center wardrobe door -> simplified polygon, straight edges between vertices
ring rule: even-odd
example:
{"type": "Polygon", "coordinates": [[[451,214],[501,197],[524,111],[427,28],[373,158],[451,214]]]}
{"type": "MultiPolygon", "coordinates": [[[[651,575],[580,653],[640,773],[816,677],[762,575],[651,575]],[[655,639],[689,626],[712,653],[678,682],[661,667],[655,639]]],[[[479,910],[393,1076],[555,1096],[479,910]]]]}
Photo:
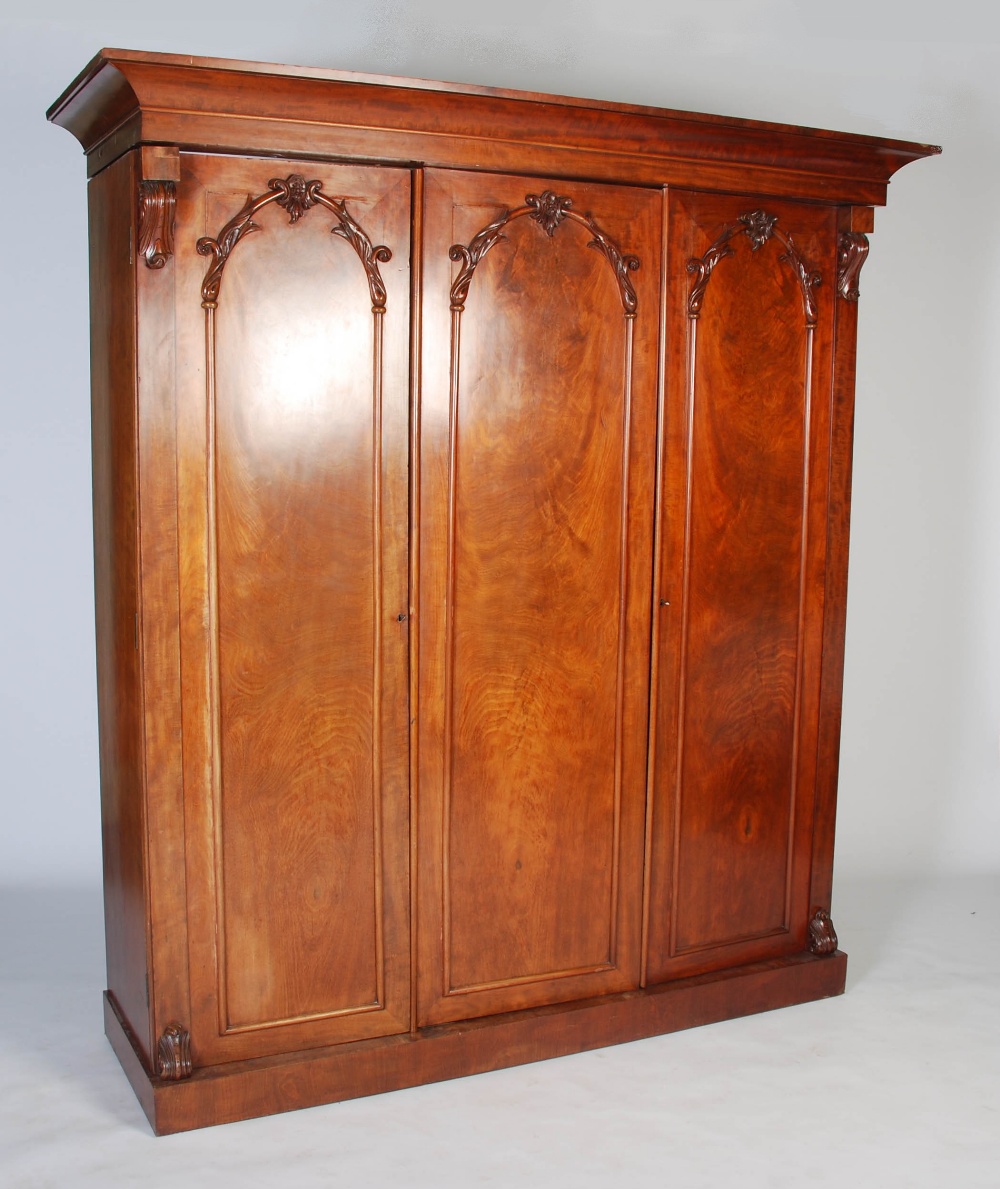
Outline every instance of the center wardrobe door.
{"type": "Polygon", "coordinates": [[[407,509],[410,173],[402,170],[185,155],[177,207],[178,459],[188,916],[190,921],[192,1053],[196,1065],[395,1033],[409,1028],[407,509]]]}
{"type": "Polygon", "coordinates": [[[659,191],[434,170],[426,175],[423,232],[423,354],[420,435],[418,590],[419,636],[419,1020],[429,1024],[623,990],[639,985],[641,924],[661,222],[659,191]]]}

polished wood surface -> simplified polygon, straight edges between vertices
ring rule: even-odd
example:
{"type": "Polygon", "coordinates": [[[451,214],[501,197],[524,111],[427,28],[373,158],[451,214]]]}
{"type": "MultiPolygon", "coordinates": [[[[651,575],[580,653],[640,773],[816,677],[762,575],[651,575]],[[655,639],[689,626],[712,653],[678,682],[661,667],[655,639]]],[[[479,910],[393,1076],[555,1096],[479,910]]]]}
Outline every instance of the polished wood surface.
{"type": "Polygon", "coordinates": [[[178,222],[189,230],[178,252],[179,436],[181,528],[184,690],[192,988],[195,1046],[202,1059],[225,1059],[406,1029],[409,1023],[407,623],[407,525],[409,173],[325,165],[306,176],[304,163],[237,161],[187,154],[178,191],[178,222]],[[342,207],[386,260],[366,259],[346,238],[338,214],[305,195],[301,207],[268,182],[296,176],[321,183],[319,193],[342,207]],[[247,196],[269,200],[241,224],[247,196]],[[211,243],[227,248],[221,272],[211,243]]]}
{"type": "Polygon", "coordinates": [[[576,184],[557,195],[536,179],[430,172],[425,179],[420,619],[421,628],[421,1024],[638,986],[645,772],[653,456],[643,447],[655,434],[660,204],[657,192],[576,184]],[[592,249],[596,228],[636,257],[622,287],[612,258],[592,249]]]}
{"type": "Polygon", "coordinates": [[[848,956],[839,951],[826,959],[804,954],[731,968],[720,977],[706,976],[679,979],[648,990],[583,999],[561,1007],[537,1008],[433,1027],[419,1033],[227,1064],[195,1072],[192,1078],[172,1083],[148,1078],[136,1053],[127,1027],[106,998],[104,1006],[105,1031],[156,1134],[163,1135],[400,1089],[590,1050],[843,994],[848,956]]]}
{"type": "Polygon", "coordinates": [[[854,394],[859,296],[858,273],[850,267],[860,256],[862,265],[868,250],[867,233],[874,231],[874,212],[869,208],[841,208],[837,211],[839,260],[838,283],[841,299],[835,303],[833,387],[831,397],[829,503],[827,513],[827,548],[825,572],[823,646],[819,716],[817,769],[810,901],[815,909],[831,904],[844,667],[844,644],[847,608],[847,588],[854,419],[854,394]]]}
{"type": "Polygon", "coordinates": [[[894,169],[937,150],[903,142],[537,94],[127,51],[102,51],[49,112],[84,143],[91,180],[95,553],[108,960],[107,1034],[158,1133],[463,1075],[842,992],[845,966],[830,911],[845,612],[856,318],[873,212],[894,169]]]}
{"type": "Polygon", "coordinates": [[[135,334],[135,282],[129,234],[137,182],[134,157],[126,157],[90,183],[89,216],[92,327],[91,366],[96,629],[108,990],[129,1021],[147,1065],[154,1049],[147,984],[149,972],[149,895],[146,856],[147,817],[144,772],[142,677],[139,644],[140,606],[137,508],[135,334]]]}
{"type": "Polygon", "coordinates": [[[684,346],[672,351],[668,384],[675,431],[665,469],[668,492],[660,586],[661,616],[668,620],[660,636],[660,718],[656,748],[648,980],[803,948],[807,913],[816,740],[816,705],[821,652],[832,327],[836,264],[836,221],[830,208],[772,202],[762,212],[751,197],[674,194],[671,199],[670,256],[693,264],[686,274],[674,265],[672,327],[684,346]]]}
{"type": "Polygon", "coordinates": [[[142,604],[139,635],[143,681],[144,781],[146,800],[146,861],[149,873],[150,983],[154,1069],[158,1062],[158,1041],[172,1024],[188,1019],[190,997],[187,906],[180,632],[176,415],[176,273],[172,254],[160,257],[143,246],[143,226],[151,234],[147,246],[167,247],[174,237],[174,181],[179,177],[180,153],[163,149],[140,154],[134,163],[139,183],[139,229],[132,268],[140,317],[136,319],[137,358],[133,361],[122,338],[114,342],[126,366],[136,371],[138,422],[135,442],[140,480],[137,486],[142,604]],[[152,209],[146,205],[146,192],[155,188],[158,198],[152,209]],[[153,210],[157,218],[143,218],[153,210]]]}
{"type": "Polygon", "coordinates": [[[89,154],[89,168],[95,172],[138,143],[190,144],[225,152],[326,154],[447,167],[484,169],[659,184],[666,183],[715,189],[819,197],[829,202],[884,203],[888,178],[906,163],[938,150],[932,146],[761,122],[532,93],[172,55],[108,49],[101,52],[49,110],[48,117],[75,133],[89,154]]]}

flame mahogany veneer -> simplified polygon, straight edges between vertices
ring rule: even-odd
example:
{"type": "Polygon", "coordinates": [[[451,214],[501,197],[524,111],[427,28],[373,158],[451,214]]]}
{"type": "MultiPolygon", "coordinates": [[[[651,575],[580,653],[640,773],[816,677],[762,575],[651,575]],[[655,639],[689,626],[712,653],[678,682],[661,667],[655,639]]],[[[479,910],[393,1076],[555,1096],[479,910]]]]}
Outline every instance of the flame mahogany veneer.
{"type": "Polygon", "coordinates": [[[48,113],[84,144],[90,177],[95,558],[108,976],[106,1031],[156,1132],[166,1133],[536,1060],[841,993],[847,967],[829,916],[842,676],[857,302],[873,212],[897,167],[935,151],[931,146],[579,99],[250,63],[103,50],[48,113]]]}

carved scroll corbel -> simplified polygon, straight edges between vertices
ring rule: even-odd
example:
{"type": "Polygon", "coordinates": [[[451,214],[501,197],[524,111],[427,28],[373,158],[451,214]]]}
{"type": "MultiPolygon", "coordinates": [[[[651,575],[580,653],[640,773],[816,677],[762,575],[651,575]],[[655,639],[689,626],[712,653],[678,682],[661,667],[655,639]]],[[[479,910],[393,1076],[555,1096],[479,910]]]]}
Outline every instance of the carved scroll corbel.
{"type": "Polygon", "coordinates": [[[145,260],[146,266],[151,269],[162,269],[174,251],[174,228],[176,201],[176,187],[174,181],[154,180],[143,180],[139,188],[139,227],[138,250],[145,260]]]}
{"type": "Polygon", "coordinates": [[[170,1023],[160,1038],[158,1046],[158,1071],[161,1079],[177,1081],[190,1077],[193,1071],[190,1044],[190,1034],[179,1023],[170,1023]]]}
{"type": "Polygon", "coordinates": [[[838,236],[838,291],[845,300],[856,303],[859,299],[858,278],[869,253],[869,242],[867,236],[861,232],[845,231],[838,236]]]}
{"type": "Polygon", "coordinates": [[[808,948],[811,953],[824,956],[833,954],[838,948],[838,939],[829,914],[825,909],[818,909],[808,924],[808,948]]]}

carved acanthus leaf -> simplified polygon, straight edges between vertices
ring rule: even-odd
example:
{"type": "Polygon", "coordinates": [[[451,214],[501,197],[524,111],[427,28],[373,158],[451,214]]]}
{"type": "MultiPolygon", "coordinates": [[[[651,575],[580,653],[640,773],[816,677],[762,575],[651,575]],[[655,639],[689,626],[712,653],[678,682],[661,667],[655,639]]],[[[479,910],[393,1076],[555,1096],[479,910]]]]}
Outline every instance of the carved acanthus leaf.
{"type": "Polygon", "coordinates": [[[822,275],[817,271],[810,269],[799,254],[790,236],[778,234],[785,247],[785,251],[779,256],[780,260],[791,265],[799,282],[802,294],[807,327],[815,326],[817,319],[817,308],[814,290],[822,282],[822,275]]]}
{"type": "Polygon", "coordinates": [[[688,317],[696,318],[701,310],[707,285],[716,266],[724,259],[735,254],[728,242],[737,229],[728,225],[701,258],[694,257],[688,260],[686,267],[687,272],[696,276],[688,297],[688,317]]]}
{"type": "Polygon", "coordinates": [[[190,1034],[180,1024],[170,1023],[160,1038],[158,1046],[158,1075],[165,1080],[182,1080],[192,1075],[193,1068],[190,1045],[190,1034]]]}
{"type": "Polygon", "coordinates": [[[463,311],[475,270],[482,258],[499,242],[507,238],[501,231],[514,215],[506,209],[497,219],[483,228],[473,237],[468,246],[455,243],[449,250],[449,259],[456,263],[461,261],[462,267],[452,285],[450,296],[452,311],[463,311]]]}
{"type": "MultiPolygon", "coordinates": [[[[203,281],[202,288],[202,305],[206,308],[215,308],[218,303],[224,269],[231,253],[238,243],[247,235],[260,230],[260,226],[253,222],[253,216],[264,203],[248,194],[245,204],[237,214],[224,225],[217,238],[203,237],[197,241],[196,249],[200,255],[212,257],[212,263],[203,281]]],[[[274,196],[268,195],[268,200],[274,196]]]]}
{"type": "Polygon", "coordinates": [[[841,232],[838,241],[838,291],[847,301],[858,302],[860,294],[858,284],[860,272],[869,253],[869,242],[866,235],[861,232],[841,232]]]}
{"type": "Polygon", "coordinates": [[[140,210],[138,251],[145,259],[146,266],[151,269],[162,269],[174,251],[174,227],[176,200],[176,187],[174,182],[151,180],[140,182],[139,199],[140,210]]]}
{"type": "Polygon", "coordinates": [[[623,253],[616,243],[588,216],[584,221],[594,236],[587,246],[597,250],[608,260],[614,271],[618,284],[623,307],[626,317],[633,318],[637,312],[637,296],[629,274],[639,269],[641,265],[639,258],[631,254],[623,253]]]}
{"type": "Polygon", "coordinates": [[[839,942],[829,914],[825,909],[818,909],[809,923],[808,931],[809,935],[808,942],[810,952],[819,955],[830,955],[837,951],[839,942]]]}
{"type": "Polygon", "coordinates": [[[385,311],[387,297],[386,290],[378,265],[390,261],[392,257],[390,249],[384,245],[373,246],[371,241],[364,231],[348,212],[344,202],[334,200],[327,205],[338,215],[339,223],[331,229],[332,234],[341,237],[353,247],[365,270],[370,289],[373,311],[385,311]]]}

